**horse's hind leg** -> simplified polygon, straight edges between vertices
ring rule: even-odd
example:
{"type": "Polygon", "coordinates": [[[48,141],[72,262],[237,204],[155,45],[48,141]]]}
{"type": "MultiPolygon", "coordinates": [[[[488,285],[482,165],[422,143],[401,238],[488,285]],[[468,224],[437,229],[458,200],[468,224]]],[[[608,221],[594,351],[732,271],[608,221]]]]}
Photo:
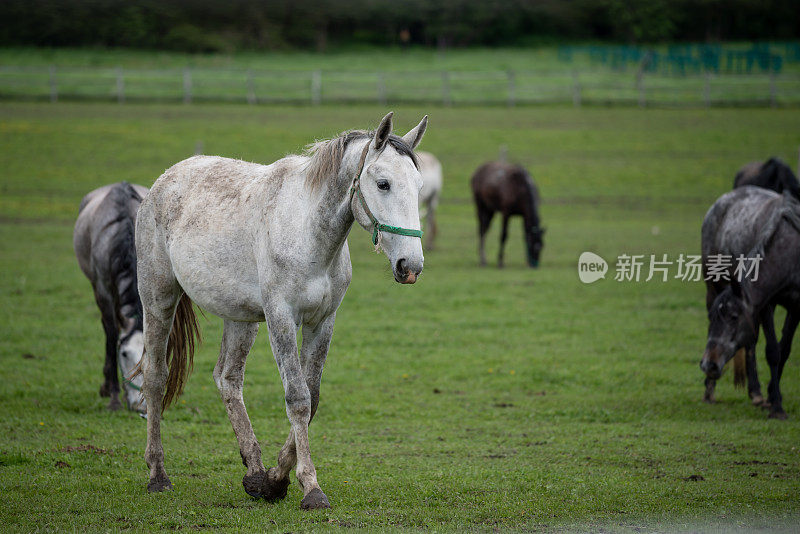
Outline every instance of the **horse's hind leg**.
{"type": "Polygon", "coordinates": [[[266,473],[261,457],[261,451],[243,401],[243,386],[246,358],[256,338],[259,323],[238,322],[225,320],[220,355],[213,374],[216,383],[238,442],[243,463],[247,469],[243,482],[244,489],[251,496],[275,499],[285,497],[288,479],[281,495],[265,495],[266,473]]]}
{"type": "Polygon", "coordinates": [[[179,296],[174,297],[174,303],[154,308],[144,304],[143,297],[145,353],[142,360],[143,381],[142,392],[146,402],[147,412],[147,443],[145,451],[145,459],[150,471],[147,489],[150,493],[172,489],[172,485],[164,466],[164,456],[160,431],[161,413],[168,372],[166,354],[168,341],[179,296]]]}
{"type": "Polygon", "coordinates": [[[178,303],[183,292],[173,274],[165,243],[157,234],[151,205],[143,204],[138,215],[136,233],[138,287],[143,309],[144,354],[140,364],[143,375],[142,392],[147,406],[147,443],[145,451],[145,459],[150,471],[147,489],[151,492],[171,489],[172,485],[164,467],[164,456],[160,431],[161,413],[168,375],[167,346],[178,303]]]}

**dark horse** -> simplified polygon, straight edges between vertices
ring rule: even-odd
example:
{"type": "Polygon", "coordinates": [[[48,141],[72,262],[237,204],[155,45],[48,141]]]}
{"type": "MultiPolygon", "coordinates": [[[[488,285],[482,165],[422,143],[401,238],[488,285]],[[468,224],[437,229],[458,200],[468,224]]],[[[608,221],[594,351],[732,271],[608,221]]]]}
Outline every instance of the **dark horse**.
{"type": "Polygon", "coordinates": [[[745,277],[740,281],[735,275],[709,305],[709,324],[707,345],[700,366],[710,380],[718,379],[725,364],[741,349],[748,350],[756,344],[759,326],[763,328],[766,341],[766,354],[771,373],[766,406],[770,407],[770,417],[785,419],[779,383],[784,365],[790,354],[793,336],[800,320],[800,204],[787,194],[781,195],[758,187],[742,187],[722,196],[709,211],[705,219],[716,221],[719,233],[730,235],[735,244],[735,249],[741,250],[753,244],[745,256],[750,258],[761,257],[758,276],[745,277]],[[780,344],[775,333],[773,311],[776,304],[786,307],[787,313],[780,344]]]}
{"type": "MultiPolygon", "coordinates": [[[[734,188],[746,186],[756,186],[772,190],[778,193],[788,192],[800,201],[800,184],[789,166],[774,156],[765,162],[752,162],[745,165],[737,172],[734,181],[734,188]]],[[[747,232],[737,235],[719,233],[712,220],[706,228],[704,224],[703,239],[703,253],[706,258],[712,254],[724,254],[735,256],[747,253],[755,244],[741,239],[747,232]],[[739,249],[734,250],[737,245],[739,249]]],[[[735,373],[733,382],[738,386],[744,385],[746,375],[749,395],[755,405],[760,405],[765,401],[761,395],[756,363],[755,342],[754,345],[737,354],[734,360],[735,373]]],[[[728,285],[727,281],[722,280],[715,282],[707,281],[707,308],[709,308],[718,294],[728,285]]],[[[714,402],[715,379],[706,378],[705,401],[714,402]]],[[[764,310],[771,318],[774,314],[774,304],[764,310]]]]}
{"type": "Polygon", "coordinates": [[[96,189],[85,196],[81,203],[73,237],[74,249],[81,269],[92,284],[106,337],[104,382],[100,389],[100,396],[110,396],[109,409],[117,409],[122,406],[119,399],[120,387],[117,370],[118,365],[122,374],[127,405],[130,409],[145,410],[145,404],[140,394],[141,377],[131,380],[127,379],[142,357],[143,347],[143,313],[137,285],[134,233],[136,213],[148,189],[142,186],[122,182],[96,189]]]}
{"type": "Polygon", "coordinates": [[[777,158],[773,157],[763,163],[757,162],[751,162],[742,167],[736,175],[734,182],[734,188],[749,185],[770,189],[779,193],[787,190],[796,198],[800,201],[800,184],[789,166],[777,158]]]}
{"type": "Polygon", "coordinates": [[[543,237],[545,229],[541,227],[538,213],[539,197],[538,190],[529,173],[519,165],[496,161],[483,164],[477,169],[472,178],[471,185],[477,210],[479,225],[479,248],[480,264],[485,267],[486,261],[484,246],[485,236],[495,212],[500,212],[503,217],[503,223],[498,260],[498,267],[504,267],[504,248],[507,237],[508,218],[513,215],[522,215],[528,263],[533,268],[538,267],[540,254],[543,247],[543,237]]]}

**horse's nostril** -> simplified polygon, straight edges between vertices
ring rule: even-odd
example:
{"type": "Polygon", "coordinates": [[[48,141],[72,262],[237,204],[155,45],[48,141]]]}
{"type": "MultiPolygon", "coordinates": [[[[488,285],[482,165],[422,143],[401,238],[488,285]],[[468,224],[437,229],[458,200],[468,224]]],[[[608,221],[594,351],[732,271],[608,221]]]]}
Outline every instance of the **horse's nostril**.
{"type": "Polygon", "coordinates": [[[407,264],[405,258],[400,258],[396,263],[396,272],[401,273],[406,273],[407,271],[407,264]]]}

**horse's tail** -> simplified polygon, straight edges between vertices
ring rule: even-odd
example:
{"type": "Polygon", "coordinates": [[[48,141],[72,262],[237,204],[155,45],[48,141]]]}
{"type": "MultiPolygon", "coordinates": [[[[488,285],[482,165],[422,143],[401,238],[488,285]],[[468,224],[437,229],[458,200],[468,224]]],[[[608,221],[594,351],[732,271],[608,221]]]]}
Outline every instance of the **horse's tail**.
{"type": "Polygon", "coordinates": [[[169,370],[166,389],[162,403],[162,412],[175,400],[182,394],[184,385],[193,367],[193,360],[195,348],[201,341],[201,336],[196,316],[194,312],[191,299],[184,293],[179,301],[174,318],[167,346],[167,359],[169,370]]]}
{"type": "MultiPolygon", "coordinates": [[[[191,299],[184,293],[178,303],[167,345],[167,362],[169,370],[165,392],[162,401],[162,412],[182,394],[185,383],[193,367],[193,360],[195,348],[202,340],[198,322],[194,312],[191,299]]],[[[144,355],[132,373],[130,379],[142,373],[141,368],[145,355],[144,355]]]]}
{"type": "Polygon", "coordinates": [[[734,356],[734,385],[738,388],[743,388],[746,383],[746,349],[739,349],[734,356]]]}

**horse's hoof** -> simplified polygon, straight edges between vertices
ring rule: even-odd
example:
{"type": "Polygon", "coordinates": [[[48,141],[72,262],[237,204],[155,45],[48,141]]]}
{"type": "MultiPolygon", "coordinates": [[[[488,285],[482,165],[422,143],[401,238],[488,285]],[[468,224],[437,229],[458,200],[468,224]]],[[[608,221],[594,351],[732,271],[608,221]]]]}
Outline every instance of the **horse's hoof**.
{"type": "Polygon", "coordinates": [[[313,488],[302,500],[300,506],[301,510],[329,509],[331,507],[327,498],[323,492],[318,488],[313,488]]]}
{"type": "Polygon", "coordinates": [[[259,498],[262,496],[262,488],[265,482],[266,474],[263,470],[250,475],[246,474],[243,478],[242,483],[246,493],[252,497],[259,498]]]}
{"type": "Polygon", "coordinates": [[[781,409],[779,410],[774,410],[769,412],[768,418],[773,419],[784,420],[788,419],[788,416],[786,412],[781,409]]]}
{"type": "Polygon", "coordinates": [[[110,397],[110,389],[109,384],[105,383],[100,387],[99,391],[99,395],[102,397],[110,397]]]}
{"type": "Polygon", "coordinates": [[[119,410],[122,406],[122,404],[118,397],[119,396],[113,395],[115,396],[112,396],[110,401],[107,407],[108,410],[115,411],[119,410]]]}
{"type": "Polygon", "coordinates": [[[153,478],[148,482],[147,487],[147,491],[150,493],[160,492],[174,489],[171,482],[166,474],[163,475],[153,478]]]}
{"type": "Polygon", "coordinates": [[[754,406],[762,406],[765,402],[765,400],[763,396],[759,394],[755,394],[751,397],[751,401],[754,406]]]}
{"type": "Polygon", "coordinates": [[[279,479],[276,474],[277,470],[275,467],[269,469],[266,475],[262,480],[262,485],[260,489],[260,493],[263,498],[269,502],[276,502],[286,497],[290,480],[288,476],[283,479],[279,479]]]}
{"type": "Polygon", "coordinates": [[[715,404],[716,402],[715,398],[713,394],[706,394],[703,399],[704,401],[705,402],[709,404],[715,404]]]}

